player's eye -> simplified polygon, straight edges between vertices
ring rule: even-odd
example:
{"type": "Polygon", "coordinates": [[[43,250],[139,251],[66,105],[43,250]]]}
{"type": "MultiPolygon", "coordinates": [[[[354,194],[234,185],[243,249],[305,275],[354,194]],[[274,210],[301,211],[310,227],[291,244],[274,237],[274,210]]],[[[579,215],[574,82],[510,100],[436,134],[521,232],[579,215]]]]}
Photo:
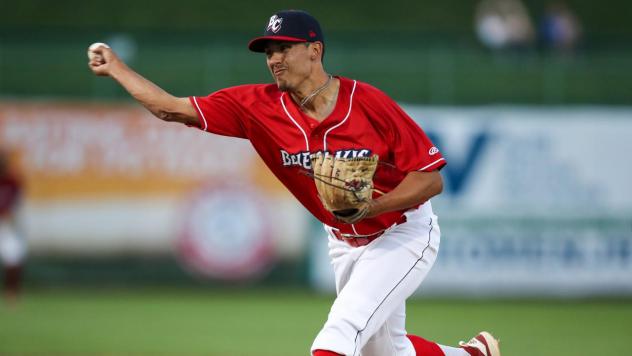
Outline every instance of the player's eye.
{"type": "Polygon", "coordinates": [[[269,60],[275,53],[283,52],[278,49],[280,48],[272,48],[271,49],[267,49],[265,50],[265,54],[269,60]]]}
{"type": "Polygon", "coordinates": [[[288,49],[291,48],[291,44],[280,44],[276,45],[272,44],[264,50],[265,55],[266,55],[268,59],[276,53],[283,53],[287,52],[288,49]]]}

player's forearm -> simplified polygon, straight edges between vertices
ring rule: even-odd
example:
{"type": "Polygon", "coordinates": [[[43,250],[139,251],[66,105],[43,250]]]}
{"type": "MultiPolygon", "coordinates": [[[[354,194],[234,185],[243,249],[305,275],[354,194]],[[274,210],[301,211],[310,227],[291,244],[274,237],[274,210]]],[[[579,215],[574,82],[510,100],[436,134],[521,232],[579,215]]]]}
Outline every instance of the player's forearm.
{"type": "Polygon", "coordinates": [[[388,212],[406,209],[425,202],[434,196],[440,194],[443,189],[443,182],[440,174],[437,170],[432,172],[410,172],[394,190],[372,201],[372,205],[369,210],[368,217],[373,217],[388,212]]]}
{"type": "Polygon", "coordinates": [[[110,72],[110,76],[114,79],[133,97],[153,114],[160,119],[167,121],[175,121],[193,125],[197,124],[196,114],[190,104],[187,98],[178,98],[171,95],[155,84],[142,76],[120,61],[110,72]]]}

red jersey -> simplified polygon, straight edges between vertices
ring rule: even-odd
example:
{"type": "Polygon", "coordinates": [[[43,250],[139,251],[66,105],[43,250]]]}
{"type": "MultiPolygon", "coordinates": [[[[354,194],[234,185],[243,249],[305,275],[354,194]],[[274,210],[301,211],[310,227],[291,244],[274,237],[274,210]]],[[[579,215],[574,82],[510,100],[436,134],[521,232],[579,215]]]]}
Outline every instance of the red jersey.
{"type": "Polygon", "coordinates": [[[0,176],[0,217],[5,215],[9,213],[13,210],[17,203],[19,196],[20,191],[20,187],[19,183],[16,179],[9,175],[0,176]]]}
{"type": "Polygon", "coordinates": [[[332,113],[321,122],[304,114],[288,93],[281,92],[275,84],[244,85],[220,90],[206,97],[189,97],[200,119],[199,128],[205,131],[217,134],[248,139],[271,171],[287,188],[318,220],[345,233],[362,235],[376,233],[389,227],[399,220],[404,211],[390,212],[352,224],[347,224],[336,221],[333,215],[323,207],[312,179],[303,173],[311,168],[310,154],[320,151],[326,151],[339,157],[363,157],[378,154],[380,162],[374,178],[375,189],[384,192],[389,192],[398,185],[408,172],[437,170],[447,164],[441,154],[418,125],[391,99],[381,91],[365,83],[339,77],[340,85],[336,104],[332,113]]]}

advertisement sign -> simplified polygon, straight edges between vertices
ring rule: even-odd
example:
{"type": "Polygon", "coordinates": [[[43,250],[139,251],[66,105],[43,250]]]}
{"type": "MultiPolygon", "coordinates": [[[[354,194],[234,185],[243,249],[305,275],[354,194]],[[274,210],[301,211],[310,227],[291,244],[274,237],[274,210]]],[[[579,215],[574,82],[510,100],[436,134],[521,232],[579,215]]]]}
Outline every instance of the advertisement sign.
{"type": "MultiPolygon", "coordinates": [[[[177,124],[161,122],[138,105],[43,102],[0,102],[0,147],[8,148],[26,189],[19,216],[31,255],[93,255],[150,254],[179,256],[184,267],[202,276],[227,279],[253,278],[264,273],[276,259],[300,259],[309,244],[313,286],[331,291],[332,281],[324,231],[270,173],[246,140],[222,137],[177,124]]],[[[445,191],[432,201],[442,229],[442,242],[437,263],[419,293],[492,295],[513,294],[591,295],[596,294],[631,293],[632,287],[632,228],[632,167],[627,156],[632,150],[632,109],[600,107],[555,108],[504,107],[443,108],[404,106],[405,110],[423,127],[449,163],[442,171],[445,191]]]]}
{"type": "MultiPolygon", "coordinates": [[[[632,294],[632,165],[628,156],[632,149],[632,110],[594,107],[564,108],[487,107],[473,108],[435,108],[407,106],[406,110],[426,131],[449,163],[441,172],[444,180],[444,192],[432,200],[434,211],[438,215],[442,233],[441,245],[436,263],[418,292],[422,295],[469,295],[492,296],[506,295],[527,296],[532,295],[569,296],[632,294]]],[[[314,242],[312,283],[319,289],[333,291],[333,278],[326,251],[325,235],[319,227],[314,227],[314,233],[323,237],[314,242]]]]}
{"type": "Polygon", "coordinates": [[[45,102],[0,102],[0,146],[13,151],[12,160],[26,188],[19,218],[32,255],[95,256],[122,255],[177,255],[183,259],[183,263],[199,274],[228,279],[246,278],[260,274],[275,258],[294,258],[302,254],[307,220],[304,210],[270,173],[246,140],[213,135],[180,124],[164,122],[155,118],[141,106],[133,104],[98,104],[45,102]],[[231,243],[230,251],[250,251],[248,255],[223,254],[220,258],[212,253],[221,250],[222,243],[231,243]],[[282,224],[269,224],[269,221],[288,221],[282,224]],[[251,192],[249,200],[243,196],[247,190],[251,192]],[[229,211],[236,219],[227,219],[229,211]]]}

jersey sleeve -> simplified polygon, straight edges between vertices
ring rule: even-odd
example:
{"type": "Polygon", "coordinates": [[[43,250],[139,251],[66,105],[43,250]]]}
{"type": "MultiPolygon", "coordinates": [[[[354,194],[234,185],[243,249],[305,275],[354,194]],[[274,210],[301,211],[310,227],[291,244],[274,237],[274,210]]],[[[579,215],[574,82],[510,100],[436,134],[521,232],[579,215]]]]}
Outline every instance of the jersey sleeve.
{"type": "Polygon", "coordinates": [[[447,163],[439,150],[431,141],[421,127],[398,106],[394,109],[400,113],[393,122],[394,126],[393,139],[393,148],[395,163],[402,171],[419,171],[428,172],[441,169],[447,163]]]}
{"type": "Polygon", "coordinates": [[[247,113],[244,109],[239,98],[239,87],[220,90],[204,97],[190,96],[189,100],[198,114],[199,124],[198,128],[204,131],[226,136],[243,138],[247,138],[247,113]]]}
{"type": "Polygon", "coordinates": [[[373,105],[377,104],[379,112],[377,116],[385,121],[383,124],[384,128],[388,131],[386,135],[395,165],[402,171],[406,172],[417,171],[428,172],[442,169],[447,163],[439,150],[431,141],[422,129],[401,107],[385,94],[377,89],[371,87],[373,96],[373,105]]]}

